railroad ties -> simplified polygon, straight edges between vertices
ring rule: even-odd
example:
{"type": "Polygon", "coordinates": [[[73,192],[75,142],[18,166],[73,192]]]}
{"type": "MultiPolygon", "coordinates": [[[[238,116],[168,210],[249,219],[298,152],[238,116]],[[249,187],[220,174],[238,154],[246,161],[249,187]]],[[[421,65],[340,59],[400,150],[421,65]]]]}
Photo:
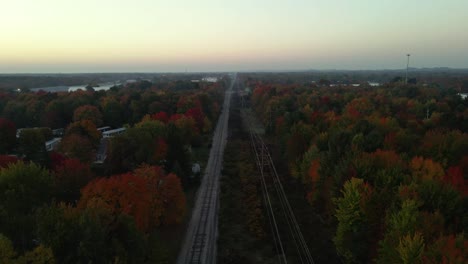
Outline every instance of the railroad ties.
{"type": "Polygon", "coordinates": [[[231,93],[232,88],[236,80],[235,75],[230,87],[226,92],[222,111],[217,124],[214,135],[210,152],[210,158],[209,158],[199,191],[196,197],[196,203],[194,207],[191,220],[187,229],[187,234],[178,259],[177,263],[182,264],[195,264],[202,263],[211,264],[216,263],[217,237],[218,233],[217,228],[218,221],[219,191],[219,181],[222,165],[224,148],[226,143],[230,103],[231,93]]]}
{"type": "Polygon", "coordinates": [[[192,245],[190,258],[189,263],[202,263],[202,258],[208,238],[208,221],[210,210],[212,207],[212,196],[214,192],[214,189],[211,183],[203,197],[203,203],[201,209],[200,216],[200,220],[195,234],[193,243],[192,245]]]}

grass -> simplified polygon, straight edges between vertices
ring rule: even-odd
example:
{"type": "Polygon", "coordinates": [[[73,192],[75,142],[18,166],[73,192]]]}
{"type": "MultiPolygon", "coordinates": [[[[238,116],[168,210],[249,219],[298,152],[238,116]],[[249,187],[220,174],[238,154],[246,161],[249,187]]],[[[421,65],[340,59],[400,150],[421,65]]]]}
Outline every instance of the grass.
{"type": "Polygon", "coordinates": [[[248,210],[243,198],[244,194],[241,181],[239,175],[239,166],[248,161],[249,155],[241,151],[243,142],[236,139],[236,141],[229,141],[226,148],[223,174],[221,180],[220,206],[219,217],[218,261],[218,263],[276,263],[277,260],[274,255],[272,244],[268,242],[268,238],[259,239],[249,231],[248,224],[248,210]]]}

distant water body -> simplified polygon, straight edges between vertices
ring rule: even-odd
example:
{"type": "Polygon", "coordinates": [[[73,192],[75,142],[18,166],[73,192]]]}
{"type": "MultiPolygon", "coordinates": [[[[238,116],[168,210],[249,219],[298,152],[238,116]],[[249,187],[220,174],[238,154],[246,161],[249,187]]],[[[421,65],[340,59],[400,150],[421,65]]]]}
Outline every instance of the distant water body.
{"type": "MultiPolygon", "coordinates": [[[[96,91],[104,90],[104,91],[108,90],[112,87],[119,84],[109,83],[105,83],[107,84],[99,84],[99,87],[94,87],[92,88],[96,91]]],[[[80,85],[76,86],[70,86],[68,89],[69,92],[73,92],[81,89],[82,90],[86,90],[86,86],[88,85],[80,85]]]]}
{"type": "MultiPolygon", "coordinates": [[[[40,91],[41,90],[47,92],[66,92],[64,91],[72,92],[76,91],[81,90],[85,91],[86,89],[87,84],[83,85],[69,86],[58,86],[50,87],[34,88],[30,89],[31,91],[36,92],[40,91]]],[[[110,83],[103,83],[98,85],[100,86],[92,88],[96,91],[105,90],[103,91],[108,90],[112,87],[120,84],[110,83]]]]}

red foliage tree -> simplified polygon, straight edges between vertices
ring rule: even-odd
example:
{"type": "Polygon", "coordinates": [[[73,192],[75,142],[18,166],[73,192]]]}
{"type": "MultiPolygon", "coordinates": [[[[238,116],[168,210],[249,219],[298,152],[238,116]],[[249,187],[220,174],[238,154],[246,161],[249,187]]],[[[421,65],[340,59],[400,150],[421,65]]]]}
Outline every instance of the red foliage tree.
{"type": "Polygon", "coordinates": [[[55,168],[54,178],[56,187],[58,192],[61,199],[68,202],[75,202],[79,197],[80,193],[80,189],[84,187],[93,177],[93,173],[92,172],[89,164],[82,163],[77,159],[65,159],[62,163],[55,168]]]}
{"type": "Polygon", "coordinates": [[[405,165],[399,154],[392,150],[388,151],[378,149],[373,153],[370,156],[373,161],[375,165],[379,166],[381,168],[385,168],[398,167],[403,168],[405,165]]]}
{"type": "Polygon", "coordinates": [[[313,160],[312,160],[308,173],[312,186],[312,190],[307,194],[307,198],[310,204],[311,203],[315,200],[315,199],[317,188],[317,182],[319,181],[320,177],[319,171],[320,167],[320,161],[319,159],[315,159],[313,160]]]}
{"type": "Polygon", "coordinates": [[[464,179],[462,169],[458,166],[451,166],[447,171],[443,179],[443,181],[449,184],[450,184],[457,190],[465,196],[467,196],[468,194],[467,180],[464,179]]]}
{"type": "Polygon", "coordinates": [[[4,168],[8,167],[9,164],[15,163],[19,161],[19,159],[18,158],[14,156],[4,155],[0,155],[0,168],[4,168]]]}
{"type": "Polygon", "coordinates": [[[50,166],[52,170],[56,170],[59,166],[63,165],[63,164],[66,159],[67,158],[63,155],[55,151],[51,151],[49,154],[50,162],[50,166]]]}
{"type": "Polygon", "coordinates": [[[186,209],[186,201],[185,197],[180,180],[175,174],[172,173],[163,178],[161,186],[159,186],[160,192],[160,198],[162,202],[163,208],[163,212],[162,216],[161,223],[166,225],[177,224],[181,223],[186,209]]]}
{"type": "Polygon", "coordinates": [[[156,141],[156,145],[153,157],[154,160],[158,161],[162,160],[166,157],[168,149],[168,146],[166,142],[163,138],[158,138],[156,141]]]}
{"type": "Polygon", "coordinates": [[[464,238],[463,234],[458,236],[452,235],[440,237],[427,251],[423,257],[423,263],[433,264],[437,263],[450,264],[466,263],[466,260],[468,256],[467,250],[468,246],[468,241],[464,238]]]}
{"type": "Polygon", "coordinates": [[[190,108],[185,114],[186,116],[191,117],[195,120],[196,124],[200,131],[201,130],[203,129],[205,115],[200,107],[195,107],[197,108],[190,108]]]}
{"type": "Polygon", "coordinates": [[[6,153],[12,149],[13,148],[16,141],[16,129],[15,124],[7,119],[3,118],[0,118],[0,153],[6,153]]]}
{"type": "Polygon", "coordinates": [[[180,114],[174,114],[170,116],[169,121],[176,121],[184,117],[184,115],[180,114]]]}
{"type": "Polygon", "coordinates": [[[169,121],[169,117],[167,113],[162,111],[157,113],[156,113],[150,116],[154,120],[158,120],[164,123],[167,123],[169,121]]]}

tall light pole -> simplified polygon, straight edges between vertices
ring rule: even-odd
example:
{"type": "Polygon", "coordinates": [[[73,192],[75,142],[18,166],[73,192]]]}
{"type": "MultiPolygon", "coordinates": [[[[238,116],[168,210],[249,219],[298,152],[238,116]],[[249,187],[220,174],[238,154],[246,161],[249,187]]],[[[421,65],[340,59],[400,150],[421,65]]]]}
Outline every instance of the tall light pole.
{"type": "Polygon", "coordinates": [[[410,58],[410,54],[407,54],[407,64],[406,71],[405,84],[409,83],[408,82],[408,74],[409,64],[410,58]]]}

